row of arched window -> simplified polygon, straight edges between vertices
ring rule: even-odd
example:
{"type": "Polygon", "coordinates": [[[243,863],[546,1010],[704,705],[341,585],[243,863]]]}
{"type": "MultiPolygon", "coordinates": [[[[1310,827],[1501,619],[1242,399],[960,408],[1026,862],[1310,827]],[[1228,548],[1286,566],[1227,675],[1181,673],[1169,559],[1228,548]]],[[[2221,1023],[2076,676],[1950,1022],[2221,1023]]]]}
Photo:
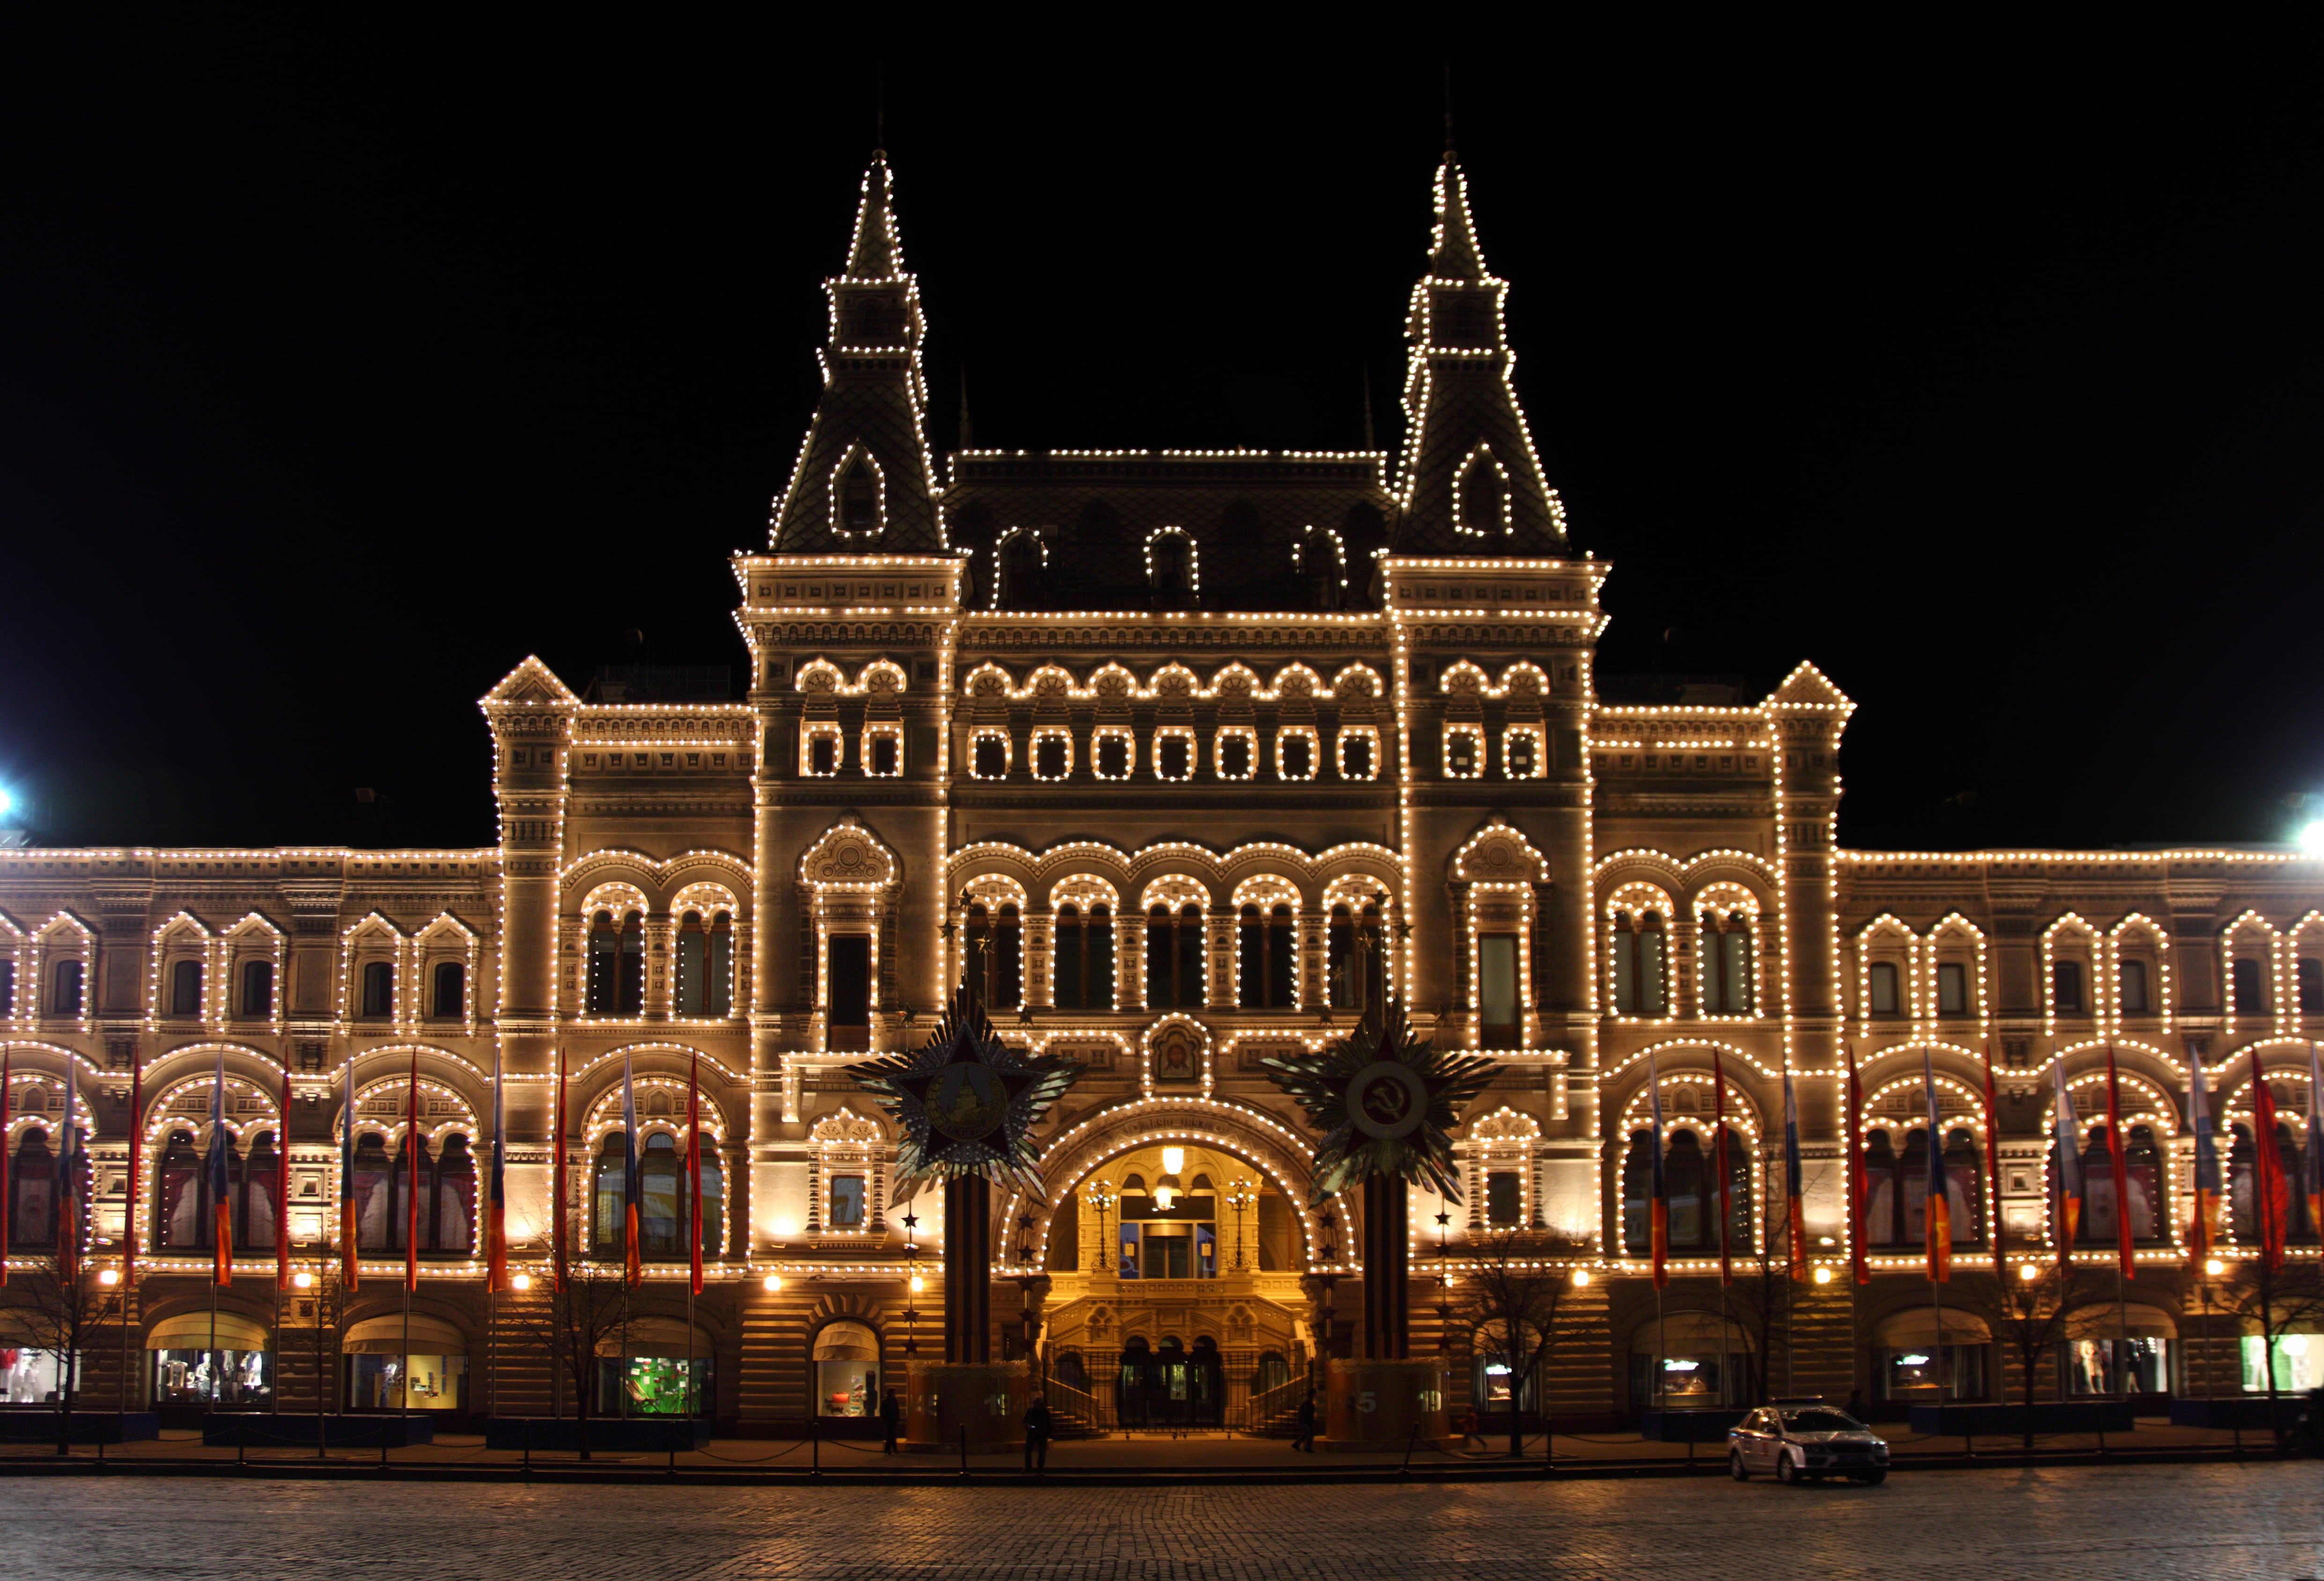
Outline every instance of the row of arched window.
{"type": "MultiPolygon", "coordinates": [[[[731,913],[688,910],[679,917],[676,940],[675,1014],[682,1017],[723,1018],[732,1015],[734,932],[731,913]]],[[[590,919],[586,944],[586,1007],[588,1015],[635,1016],[643,1014],[646,979],[643,916],[634,909],[618,915],[610,908],[597,910],[590,919]]]]}
{"type": "MultiPolygon", "coordinates": [[[[1145,920],[1146,1006],[1152,1009],[1201,1010],[1207,1003],[1207,921],[1202,905],[1151,905],[1145,920]]],[[[1111,906],[1066,903],[1058,906],[1054,931],[1054,1004],[1063,1009],[1110,1010],[1115,1004],[1115,943],[1111,906]]],[[[1290,1009],[1298,1005],[1296,915],[1287,902],[1266,906],[1248,903],[1237,913],[1238,1006],[1249,1009],[1290,1009]]],[[[992,907],[980,902],[967,906],[964,921],[964,971],[973,990],[989,1009],[1016,1009],[1023,1004],[1023,918],[1014,902],[992,907]]],[[[1359,910],[1343,904],[1333,907],[1327,924],[1326,956],[1330,1000],[1334,1008],[1361,1009],[1379,997],[1384,966],[1379,904],[1367,902],[1359,910]]]]}
{"type": "MultiPolygon", "coordinates": [[[[1669,1197],[1669,1246],[1674,1254],[1715,1251],[1719,1246],[1716,1133],[1703,1134],[1682,1126],[1670,1132],[1665,1149],[1665,1182],[1669,1197]]],[[[1622,1169],[1624,1247],[1628,1255],[1646,1255],[1651,1252],[1652,1134],[1643,1128],[1631,1134],[1622,1169]]],[[[1731,1126],[1727,1128],[1729,1248],[1738,1253],[1753,1245],[1754,1197],[1748,1139],[1731,1126]]]]}
{"type": "MultiPolygon", "coordinates": [[[[1665,1018],[1672,1014],[1671,976],[1665,922],[1659,910],[1618,910],[1612,920],[1613,994],[1617,1015],[1665,1018]]],[[[1749,919],[1739,914],[1719,916],[1706,911],[1699,924],[1697,1015],[1743,1017],[1756,1014],[1756,962],[1754,933],[1749,919]]]]}
{"type": "MultiPolygon", "coordinates": [[[[640,1238],[642,1255],[648,1259],[674,1259],[687,1256],[687,1232],[692,1215],[686,1162],[676,1135],[659,1130],[645,1136],[640,1156],[640,1238]]],[[[591,1192],[590,1242],[595,1257],[615,1260],[625,1255],[624,1172],[627,1148],[622,1132],[607,1134],[595,1163],[591,1192]]],[[[715,1137],[700,1131],[695,1140],[702,1156],[700,1244],[705,1255],[716,1256],[724,1238],[724,1176],[715,1137]]]]}
{"type": "MultiPolygon", "coordinates": [[[[78,958],[54,961],[48,970],[46,997],[41,1013],[51,1016],[78,1018],[85,1013],[86,964],[78,958]]],[[[13,1016],[16,1012],[16,963],[13,959],[0,958],[0,1019],[13,1016]]]]}
{"type": "MultiPolygon", "coordinates": [[[[356,1016],[365,1019],[386,1018],[395,1014],[396,964],[388,961],[371,961],[361,963],[357,974],[356,1016]]],[[[466,968],[462,961],[438,961],[428,977],[429,995],[425,1015],[435,1019],[459,1019],[466,1014],[466,968]]],[[[265,962],[250,962],[248,966],[268,968],[267,988],[271,991],[272,964],[265,962]]],[[[252,985],[246,970],[244,985],[245,1003],[252,985]]]]}
{"type": "MultiPolygon", "coordinates": [[[[57,1146],[48,1130],[34,1125],[23,1130],[6,1165],[10,1172],[8,1213],[10,1245],[23,1252],[37,1253],[56,1245],[60,1203],[56,1194],[57,1146]]],[[[81,1181],[80,1198],[86,1203],[90,1172],[84,1135],[74,1136],[72,1169],[81,1181]]]]}
{"type": "MultiPolygon", "coordinates": [[[[1034,779],[1062,782],[1084,768],[1103,781],[1131,779],[1142,763],[1152,777],[1171,783],[1193,780],[1203,767],[1202,741],[1190,727],[1164,726],[1155,731],[1142,752],[1139,736],[1129,727],[1099,727],[1083,750],[1071,731],[1061,727],[1038,727],[1031,733],[1027,768],[1034,779]]],[[[1315,778],[1325,762],[1335,763],[1339,778],[1369,782],[1379,774],[1379,740],[1372,728],[1350,726],[1336,733],[1336,754],[1325,754],[1318,733],[1310,727],[1284,727],[1273,734],[1271,756],[1264,740],[1250,727],[1223,727],[1213,734],[1209,758],[1210,772],[1220,780],[1243,783],[1258,779],[1270,755],[1273,779],[1301,783],[1315,778]]],[[[977,726],[972,734],[969,765],[973,779],[1007,780],[1018,760],[1012,731],[999,726],[977,726]]]]}

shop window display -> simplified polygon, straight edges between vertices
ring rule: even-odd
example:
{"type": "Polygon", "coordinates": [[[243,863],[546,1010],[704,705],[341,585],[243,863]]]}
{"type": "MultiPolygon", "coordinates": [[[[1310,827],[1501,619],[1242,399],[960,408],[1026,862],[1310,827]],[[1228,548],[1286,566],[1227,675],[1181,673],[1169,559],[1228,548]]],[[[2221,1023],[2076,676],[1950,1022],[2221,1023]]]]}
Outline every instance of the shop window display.
{"type": "Polygon", "coordinates": [[[406,1356],[365,1354],[346,1357],[347,1408],[355,1411],[462,1411],[466,1410],[468,1357],[456,1355],[413,1355],[406,1356]]]}
{"type": "Polygon", "coordinates": [[[63,1352],[26,1348],[0,1348],[0,1405],[55,1405],[64,1387],[63,1352]]]}
{"type": "Polygon", "coordinates": [[[263,1350],[230,1350],[166,1349],[154,1351],[154,1402],[161,1406],[211,1405],[217,1409],[263,1408],[272,1402],[271,1359],[263,1350]]]}

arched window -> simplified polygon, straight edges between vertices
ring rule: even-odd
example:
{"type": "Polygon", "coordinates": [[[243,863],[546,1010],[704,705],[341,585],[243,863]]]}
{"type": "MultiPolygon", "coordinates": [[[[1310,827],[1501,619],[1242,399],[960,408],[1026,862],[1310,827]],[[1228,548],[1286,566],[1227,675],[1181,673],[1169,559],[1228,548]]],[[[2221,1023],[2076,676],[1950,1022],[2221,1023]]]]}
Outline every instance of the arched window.
{"type": "Polygon", "coordinates": [[[2134,1240],[2149,1243],[2161,1239],[2169,1216],[2163,1206],[2165,1184],[2161,1155],[2151,1125],[2131,1126],[2126,1156],[2130,1220],[2134,1240]]]}
{"type": "Polygon", "coordinates": [[[1902,1195],[1898,1189],[1899,1161],[1895,1152],[1891,1135],[1886,1129],[1874,1129],[1865,1140],[1866,1200],[1863,1210],[1867,1242],[1872,1246],[1892,1246],[1904,1243],[1902,1195]]]}
{"type": "Polygon", "coordinates": [[[465,963],[458,961],[441,961],[437,964],[433,976],[432,1015],[437,1017],[449,1019],[458,1018],[465,1015],[465,963]]]}
{"type": "Polygon", "coordinates": [[[36,1126],[25,1129],[11,1163],[10,1227],[12,1245],[35,1254],[56,1245],[58,1205],[54,1194],[56,1163],[48,1132],[36,1126]]]}
{"type": "Polygon", "coordinates": [[[1195,1009],[1203,1007],[1205,994],[1204,920],[1203,908],[1190,902],[1174,911],[1159,903],[1149,908],[1146,930],[1148,1006],[1156,1009],[1195,1009]]]}
{"type": "MultiPolygon", "coordinates": [[[[2253,1130],[2248,1124],[2237,1123],[2233,1129],[2233,1144],[2228,1161],[2228,1192],[2234,1238],[2251,1244],[2261,1240],[2255,1152],[2253,1130]]],[[[2274,1140],[2282,1178],[2287,1186],[2283,1221],[2287,1239],[2308,1239],[2314,1232],[2308,1226],[2304,1193],[2298,1186],[2301,1158],[2298,1144],[2288,1123],[2277,1121],[2274,1140]]]]}
{"type": "Polygon", "coordinates": [[[873,532],[879,526],[879,483],[869,463],[860,454],[850,461],[841,479],[838,514],[842,529],[852,535],[873,532]]]}
{"type": "Polygon", "coordinates": [[[1039,540],[1028,533],[1018,533],[1008,539],[1000,549],[997,606],[1022,610],[1038,609],[1043,555],[1039,540]]]}
{"type": "Polygon", "coordinates": [[[816,1373],[816,1414],[822,1417],[861,1418],[878,1414],[881,1401],[880,1337],[868,1326],[859,1321],[842,1319],[827,1322],[816,1332],[810,1352],[816,1373]]]}
{"type": "Polygon", "coordinates": [[[385,1251],[401,1241],[391,1237],[391,1220],[397,1198],[393,1179],[396,1162],[388,1152],[384,1136],[374,1132],[359,1135],[354,1161],[354,1196],[356,1209],[358,1247],[364,1251],[385,1251]]]}
{"type": "Polygon", "coordinates": [[[83,1010],[85,966],[80,960],[69,960],[58,963],[52,974],[50,1013],[60,1017],[78,1017],[83,1010]]]}
{"type": "Polygon", "coordinates": [[[1752,936],[1748,918],[1738,913],[1721,917],[1706,913],[1702,915],[1699,946],[1701,1013],[1707,1016],[1750,1016],[1753,1012],[1754,996],[1752,936]]]}
{"type": "MultiPolygon", "coordinates": [[[[724,1172],[715,1136],[705,1131],[696,1133],[695,1144],[700,1154],[702,1218],[697,1233],[705,1257],[719,1256],[724,1244],[724,1172]]],[[[681,1194],[681,1216],[691,1217],[690,1194],[681,1194]]]]}
{"type": "Polygon", "coordinates": [[[2237,1015],[2264,1015],[2268,1009],[2263,962],[2257,959],[2246,956],[2234,960],[2232,976],[2234,1008],[2237,1015]]]}
{"type": "Polygon", "coordinates": [[[1193,593],[1191,542],[1181,533],[1166,532],[1156,537],[1148,546],[1152,592],[1159,598],[1182,598],[1193,593]]]}
{"type": "Polygon", "coordinates": [[[1307,608],[1319,611],[1337,610],[1341,603],[1341,575],[1337,555],[1331,540],[1319,535],[1311,535],[1304,544],[1300,565],[1300,579],[1305,592],[1307,608]]]}
{"type": "Polygon", "coordinates": [[[1716,1246],[1717,1234],[1715,1209],[1709,1201],[1711,1175],[1702,1142],[1692,1130],[1683,1129],[1673,1132],[1665,1155],[1665,1181],[1669,1198],[1668,1238],[1672,1249],[1695,1249],[1706,1244],[1716,1246]]]}
{"type": "Polygon", "coordinates": [[[1290,1008],[1296,1005],[1293,959],[1293,914],[1288,904],[1278,904],[1263,915],[1257,905],[1244,905],[1238,919],[1239,975],[1239,1005],[1244,1008],[1290,1008]]]}
{"type": "Polygon", "coordinates": [[[1631,1255],[1647,1255],[1651,1253],[1652,1132],[1643,1128],[1631,1132],[1621,1171],[1622,1209],[1621,1228],[1624,1252],[1631,1255]]]}
{"type": "Polygon", "coordinates": [[[731,915],[721,910],[714,919],[710,933],[708,1013],[712,1017],[724,1018],[733,1015],[733,961],[734,929],[731,915]]]}
{"type": "Polygon", "coordinates": [[[15,1013],[15,962],[9,959],[0,959],[0,1019],[10,1017],[15,1013]]]}
{"type": "Polygon", "coordinates": [[[1982,1244],[1985,1239],[1984,1218],[1982,1209],[1983,1172],[1978,1144],[1973,1133],[1964,1126],[1946,1131],[1942,1158],[1947,1181],[1950,1241],[1956,1244],[1982,1244]]]}
{"type": "Polygon", "coordinates": [[[170,1014],[174,1017],[188,1018],[197,1017],[201,1014],[203,968],[199,961],[188,959],[176,961],[171,966],[170,1014]]]}
{"type": "Polygon", "coordinates": [[[1107,1010],[1113,1008],[1113,933],[1111,909],[1102,903],[1090,907],[1086,913],[1070,903],[1060,907],[1056,926],[1055,1001],[1059,1009],[1107,1010]]]}
{"type": "Polygon", "coordinates": [[[271,1251],[274,1245],[276,1218],[281,1209],[276,1199],[279,1137],[276,1131],[260,1132],[254,1140],[245,1159],[240,1160],[233,1199],[235,1249],[245,1251],[271,1251]]]}
{"type": "Polygon", "coordinates": [[[1614,938],[1617,1010],[1624,1016],[1661,1016],[1667,1015],[1666,953],[1663,920],[1659,913],[1650,910],[1641,915],[1626,910],[1616,915],[1614,938]]]}
{"type": "Polygon", "coordinates": [[[271,1016],[273,1007],[274,967],[271,960],[252,960],[244,962],[242,973],[241,1014],[245,1018],[262,1018],[271,1016]]]}
{"type": "Polygon", "coordinates": [[[430,1206],[421,1214],[427,1237],[422,1249],[449,1255],[466,1255],[475,1248],[475,1227],[477,1193],[477,1169],[468,1136],[457,1132],[447,1135],[435,1163],[430,1206]]]}
{"type": "Polygon", "coordinates": [[[1345,903],[1333,906],[1327,927],[1327,978],[1331,1006],[1335,1009],[1362,1010],[1379,1001],[1383,959],[1379,904],[1367,902],[1358,915],[1345,903]]]}
{"type": "Polygon", "coordinates": [[[708,1014],[708,935],[701,913],[689,909],[680,920],[677,942],[676,1010],[680,1016],[699,1017],[708,1014]]]}
{"type": "Polygon", "coordinates": [[[684,1172],[677,1148],[677,1138],[666,1132],[656,1132],[646,1138],[641,1159],[641,1245],[643,1257],[672,1259],[686,1255],[680,1202],[684,1172]]]}
{"type": "Polygon", "coordinates": [[[644,977],[642,916],[635,911],[628,913],[617,925],[610,911],[600,910],[593,919],[588,943],[587,979],[587,1007],[594,1015],[634,1016],[642,1012],[644,977]]]}
{"type": "Polygon", "coordinates": [[[623,1133],[616,1130],[604,1136],[595,1167],[592,1186],[592,1243],[594,1254],[599,1259],[618,1259],[625,1254],[623,1182],[625,1154],[623,1133]]]}
{"type": "Polygon", "coordinates": [[[1014,903],[1004,903],[994,915],[981,902],[968,906],[966,929],[967,967],[971,987],[988,1009],[1016,1008],[1021,1004],[1022,968],[1022,942],[1019,912],[1014,903]]]}
{"type": "Polygon", "coordinates": [[[2126,1016],[2143,1016],[2150,1013],[2147,965],[2143,960],[2125,959],[2118,963],[2118,992],[2120,1012],[2126,1016]]]}
{"type": "Polygon", "coordinates": [[[1507,487],[1489,456],[1480,455],[1473,459],[1462,477],[1459,504],[1461,525],[1471,534],[1500,534],[1505,529],[1504,503],[1507,487]]]}
{"type": "Polygon", "coordinates": [[[361,975],[361,1016],[371,1018],[386,1017],[393,1013],[393,965],[386,961],[374,961],[364,964],[361,975]]]}
{"type": "MultiPolygon", "coordinates": [[[[2301,958],[2297,963],[2296,974],[2299,1011],[2303,1016],[2324,1015],[2324,960],[2310,956],[2301,958]]],[[[0,1005],[5,1005],[5,1000],[0,998],[0,1005]]]]}

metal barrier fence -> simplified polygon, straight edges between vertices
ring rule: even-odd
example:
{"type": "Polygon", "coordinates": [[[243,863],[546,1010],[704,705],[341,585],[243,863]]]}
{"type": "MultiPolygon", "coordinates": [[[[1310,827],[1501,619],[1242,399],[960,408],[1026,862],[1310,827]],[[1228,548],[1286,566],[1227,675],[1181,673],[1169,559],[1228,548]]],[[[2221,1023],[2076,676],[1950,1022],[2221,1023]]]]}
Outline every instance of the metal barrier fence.
{"type": "Polygon", "coordinates": [[[1112,1433],[1215,1431],[1288,1437],[1310,1385],[1304,1360],[1253,1347],[1201,1348],[1192,1352],[1128,1350],[1093,1353],[1067,1347],[1047,1356],[1041,1373],[1042,1384],[1063,1432],[1112,1433]]]}

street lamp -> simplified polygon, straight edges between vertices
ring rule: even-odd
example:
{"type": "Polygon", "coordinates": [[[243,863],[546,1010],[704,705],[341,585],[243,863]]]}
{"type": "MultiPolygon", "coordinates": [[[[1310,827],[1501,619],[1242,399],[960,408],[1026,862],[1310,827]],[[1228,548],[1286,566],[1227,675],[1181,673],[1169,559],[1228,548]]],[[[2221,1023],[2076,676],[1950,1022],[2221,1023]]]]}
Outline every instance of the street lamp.
{"type": "Polygon", "coordinates": [[[1098,1254],[1103,1271],[1117,1273],[1117,1260],[1107,1230],[1107,1218],[1118,1199],[1112,1192],[1108,1181],[1096,1179],[1085,1190],[1084,1194],[1098,1216],[1100,1223],[1099,1250],[1098,1254]]]}
{"type": "Polygon", "coordinates": [[[1244,1268],[1243,1215],[1255,1205],[1255,1198],[1249,1181],[1238,1179],[1231,1183],[1226,1198],[1227,1205],[1235,1216],[1236,1236],[1234,1271],[1240,1273],[1244,1268]]]}

